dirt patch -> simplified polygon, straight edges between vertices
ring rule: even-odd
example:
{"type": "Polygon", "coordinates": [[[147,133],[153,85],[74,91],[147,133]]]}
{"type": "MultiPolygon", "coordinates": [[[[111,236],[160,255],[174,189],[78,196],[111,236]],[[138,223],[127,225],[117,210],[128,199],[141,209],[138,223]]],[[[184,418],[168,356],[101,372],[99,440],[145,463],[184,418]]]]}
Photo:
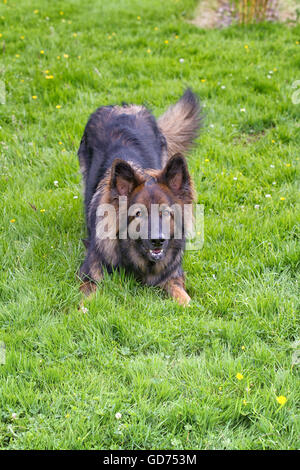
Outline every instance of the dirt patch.
{"type": "MultiPolygon", "coordinates": [[[[206,29],[215,28],[223,28],[240,21],[237,14],[232,8],[230,0],[201,0],[196,10],[194,19],[188,22],[202,28],[206,29]]],[[[273,0],[268,7],[266,11],[266,21],[286,23],[290,25],[295,25],[297,20],[297,9],[300,10],[296,0],[273,0]]]]}

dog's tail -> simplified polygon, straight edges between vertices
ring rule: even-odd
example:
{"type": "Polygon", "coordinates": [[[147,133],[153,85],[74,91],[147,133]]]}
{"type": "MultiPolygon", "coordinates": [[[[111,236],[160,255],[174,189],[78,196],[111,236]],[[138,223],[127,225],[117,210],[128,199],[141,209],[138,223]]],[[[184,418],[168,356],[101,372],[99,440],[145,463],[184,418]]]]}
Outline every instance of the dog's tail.
{"type": "Polygon", "coordinates": [[[193,143],[194,139],[198,136],[203,117],[202,114],[202,110],[197,96],[188,88],[177,103],[169,108],[158,120],[159,127],[166,139],[168,151],[168,158],[177,153],[185,155],[193,143]]]}

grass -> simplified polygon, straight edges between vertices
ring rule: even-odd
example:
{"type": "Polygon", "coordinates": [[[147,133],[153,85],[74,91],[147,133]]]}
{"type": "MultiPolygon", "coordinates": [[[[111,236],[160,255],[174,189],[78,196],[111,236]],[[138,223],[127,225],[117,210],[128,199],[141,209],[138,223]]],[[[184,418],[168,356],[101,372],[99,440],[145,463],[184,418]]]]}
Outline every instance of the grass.
{"type": "Polygon", "coordinates": [[[5,82],[6,104],[0,104],[1,200],[0,241],[0,339],[6,344],[6,363],[0,366],[0,448],[11,449],[299,449],[299,370],[293,360],[299,334],[299,207],[299,104],[292,104],[293,82],[299,78],[300,29],[274,23],[205,31],[186,22],[196,5],[192,0],[147,0],[31,2],[23,0],[8,0],[0,5],[0,30],[1,80],[5,82]],[[189,84],[205,103],[206,121],[201,137],[189,160],[200,203],[205,204],[205,242],[202,251],[186,253],[187,289],[193,300],[191,308],[179,307],[156,288],[143,287],[123,273],[105,277],[94,299],[84,304],[89,311],[78,310],[80,299],[75,274],[85,254],[81,239],[85,235],[81,183],[76,153],[87,118],[99,105],[125,102],[146,103],[157,117],[189,84]],[[276,397],[285,395],[287,403],[280,406],[276,397]]]}

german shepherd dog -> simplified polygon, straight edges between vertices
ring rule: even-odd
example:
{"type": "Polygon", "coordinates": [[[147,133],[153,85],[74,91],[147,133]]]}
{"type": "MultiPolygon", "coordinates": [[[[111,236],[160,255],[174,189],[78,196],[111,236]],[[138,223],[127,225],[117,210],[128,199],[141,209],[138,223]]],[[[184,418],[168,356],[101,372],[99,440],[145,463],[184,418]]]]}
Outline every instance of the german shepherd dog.
{"type": "Polygon", "coordinates": [[[200,106],[196,96],[189,88],[177,103],[169,108],[158,120],[143,106],[131,105],[99,107],[91,116],[85,128],[78,152],[80,167],[83,176],[86,220],[88,237],[84,242],[86,249],[86,256],[78,274],[82,282],[80,289],[87,295],[93,292],[103,276],[103,267],[109,272],[121,266],[142,282],[151,286],[159,286],[182,305],[187,305],[191,300],[185,289],[182,260],[185,243],[185,234],[179,239],[174,236],[174,214],[171,208],[176,204],[182,207],[193,202],[194,198],[193,186],[184,155],[185,155],[198,135],[202,119],[200,106]],[[151,221],[146,224],[146,234],[134,238],[120,236],[120,223],[117,222],[114,236],[108,237],[99,236],[97,225],[107,215],[107,228],[114,224],[116,219],[101,212],[101,208],[111,205],[118,216],[120,207],[120,198],[126,196],[127,207],[135,209],[126,213],[126,223],[140,223],[143,216],[141,207],[145,207],[150,214],[152,207],[164,208],[159,211],[159,227],[154,237],[151,231],[151,221]],[[165,236],[161,228],[163,215],[167,217],[170,223],[169,237],[165,236]]]}

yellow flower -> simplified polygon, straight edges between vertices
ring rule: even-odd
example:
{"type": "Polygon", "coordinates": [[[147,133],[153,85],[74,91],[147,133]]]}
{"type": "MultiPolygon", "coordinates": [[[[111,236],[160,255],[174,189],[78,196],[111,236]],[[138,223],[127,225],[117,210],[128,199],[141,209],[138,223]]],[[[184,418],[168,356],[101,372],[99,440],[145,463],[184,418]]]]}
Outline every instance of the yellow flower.
{"type": "Polygon", "coordinates": [[[59,109],[61,108],[61,105],[56,105],[56,108],[59,109]]]}
{"type": "Polygon", "coordinates": [[[207,80],[205,79],[201,79],[201,82],[205,82],[207,80]]]}
{"type": "Polygon", "coordinates": [[[170,42],[167,40],[165,40],[164,43],[167,44],[170,42]]]}
{"type": "Polygon", "coordinates": [[[10,221],[11,223],[15,223],[16,219],[11,219],[10,221]]]}
{"type": "Polygon", "coordinates": [[[223,390],[222,389],[221,385],[219,388],[219,391],[223,390]]]}
{"type": "Polygon", "coordinates": [[[42,50],[41,49],[40,54],[44,54],[44,50],[42,50]]]}
{"type": "Polygon", "coordinates": [[[24,83],[24,79],[21,79],[20,82],[23,83],[24,83]]]}
{"type": "Polygon", "coordinates": [[[35,95],[33,95],[32,98],[32,99],[36,100],[34,99],[37,99],[37,96],[35,95]]]}
{"type": "Polygon", "coordinates": [[[137,16],[137,20],[141,20],[141,17],[139,16],[137,16]]]}
{"type": "Polygon", "coordinates": [[[147,53],[151,53],[151,49],[149,49],[148,48],[147,53]]]}
{"type": "Polygon", "coordinates": [[[209,158],[208,160],[206,157],[205,162],[209,162],[209,158]]]}
{"type": "Polygon", "coordinates": [[[36,14],[40,11],[36,9],[35,11],[34,9],[34,14],[36,14]]]}
{"type": "Polygon", "coordinates": [[[296,41],[296,45],[299,45],[299,41],[296,41]]]}
{"type": "Polygon", "coordinates": [[[60,11],[60,15],[64,15],[64,12],[62,11],[60,11]]]}
{"type": "Polygon", "coordinates": [[[77,33],[73,33],[73,37],[77,37],[77,33]]]}
{"type": "Polygon", "coordinates": [[[280,200],[284,201],[285,199],[285,197],[280,197],[280,200]]]}
{"type": "Polygon", "coordinates": [[[65,418],[69,418],[70,416],[70,414],[68,412],[65,416],[65,418]]]}
{"type": "Polygon", "coordinates": [[[2,37],[2,33],[0,33],[0,39],[2,37]]]}
{"type": "Polygon", "coordinates": [[[155,27],[154,30],[156,31],[160,28],[157,27],[155,27]]]}
{"type": "Polygon", "coordinates": [[[277,68],[274,68],[273,71],[276,72],[277,70],[277,68]]]}
{"type": "Polygon", "coordinates": [[[285,396],[281,395],[281,396],[276,397],[277,402],[282,406],[285,405],[286,401],[287,403],[287,398],[285,396]]]}
{"type": "Polygon", "coordinates": [[[175,35],[175,38],[178,39],[180,37],[177,35],[175,35]]]}
{"type": "Polygon", "coordinates": [[[237,372],[236,377],[238,380],[242,380],[243,379],[243,375],[240,373],[238,373],[237,372]]]}
{"type": "Polygon", "coordinates": [[[247,401],[245,400],[243,400],[243,405],[246,405],[247,403],[247,401]]]}
{"type": "Polygon", "coordinates": [[[245,46],[244,44],[244,48],[247,49],[250,47],[246,44],[245,46]]]}
{"type": "Polygon", "coordinates": [[[287,163],[286,166],[289,167],[292,165],[289,163],[287,163]]]}
{"type": "Polygon", "coordinates": [[[41,209],[40,212],[43,213],[45,212],[45,209],[41,209]]]}
{"type": "Polygon", "coordinates": [[[59,61],[61,57],[59,56],[57,56],[57,58],[59,61]]]}
{"type": "Polygon", "coordinates": [[[241,349],[244,350],[245,350],[245,346],[242,346],[241,349]]]}
{"type": "Polygon", "coordinates": [[[58,141],[59,145],[63,145],[63,144],[60,140],[59,143],[58,141]]]}
{"type": "Polygon", "coordinates": [[[22,39],[26,38],[24,36],[20,36],[20,39],[24,40],[22,39]]]}
{"type": "Polygon", "coordinates": [[[69,55],[68,54],[64,54],[64,58],[69,58],[69,55]]]}
{"type": "Polygon", "coordinates": [[[272,139],[272,143],[275,143],[275,140],[272,139]]]}
{"type": "Polygon", "coordinates": [[[18,54],[15,55],[17,58],[21,56],[18,54]]]}
{"type": "Polygon", "coordinates": [[[45,78],[48,79],[52,79],[55,77],[52,75],[46,75],[45,78]]]}
{"type": "Polygon", "coordinates": [[[81,59],[81,56],[78,56],[78,59],[81,59]]]}

